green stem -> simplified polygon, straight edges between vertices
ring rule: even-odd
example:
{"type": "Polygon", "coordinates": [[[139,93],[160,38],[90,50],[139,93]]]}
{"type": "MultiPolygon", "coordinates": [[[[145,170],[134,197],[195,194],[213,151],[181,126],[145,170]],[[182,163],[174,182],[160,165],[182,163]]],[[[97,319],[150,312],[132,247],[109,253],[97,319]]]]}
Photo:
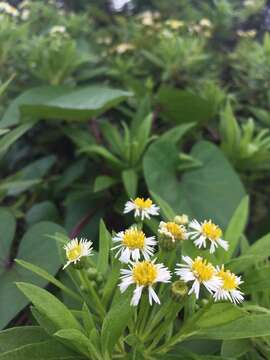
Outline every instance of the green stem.
{"type": "Polygon", "coordinates": [[[92,298],[97,308],[98,312],[102,318],[105,316],[106,312],[93,286],[89,280],[85,271],[86,270],[79,270],[78,272],[80,279],[82,283],[88,291],[92,298]]]}

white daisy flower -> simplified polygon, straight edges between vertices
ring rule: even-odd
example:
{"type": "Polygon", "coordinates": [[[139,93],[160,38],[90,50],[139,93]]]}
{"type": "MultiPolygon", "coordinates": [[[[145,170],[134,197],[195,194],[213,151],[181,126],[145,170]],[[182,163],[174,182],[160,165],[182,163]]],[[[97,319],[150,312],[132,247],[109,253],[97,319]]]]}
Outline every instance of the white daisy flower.
{"type": "Polygon", "coordinates": [[[222,285],[215,291],[214,296],[215,301],[224,300],[228,300],[234,303],[235,304],[240,303],[244,301],[243,293],[239,289],[239,285],[244,282],[242,281],[240,276],[237,276],[229,270],[225,270],[223,264],[221,268],[217,267],[217,275],[222,281],[222,285]]]}
{"type": "Polygon", "coordinates": [[[222,231],[219,226],[215,224],[210,220],[206,220],[200,224],[197,220],[192,220],[188,226],[193,230],[188,233],[193,241],[195,239],[194,244],[199,248],[203,247],[206,248],[207,244],[207,240],[209,240],[211,244],[210,247],[210,253],[214,253],[217,247],[220,246],[227,251],[229,247],[228,242],[222,239],[222,235],[223,235],[222,231]]]}
{"type": "Polygon", "coordinates": [[[159,233],[168,237],[174,242],[178,240],[185,240],[188,238],[186,228],[182,225],[180,225],[174,222],[165,222],[161,221],[159,225],[158,233],[159,231],[159,233]]]}
{"type": "Polygon", "coordinates": [[[73,239],[64,246],[64,248],[66,252],[67,262],[63,268],[64,269],[69,265],[72,263],[77,264],[75,263],[79,262],[82,257],[90,256],[92,251],[92,242],[87,240],[88,239],[82,239],[78,240],[76,237],[75,239],[73,239]]]}
{"type": "Polygon", "coordinates": [[[157,243],[154,236],[150,237],[146,237],[143,231],[134,226],[124,231],[117,233],[112,239],[113,242],[119,242],[121,243],[112,248],[112,250],[119,249],[114,257],[118,257],[120,254],[119,260],[124,263],[128,263],[131,259],[136,262],[141,258],[141,254],[145,260],[149,260],[151,256],[153,256],[154,251],[154,247],[157,243]]]}
{"type": "Polygon", "coordinates": [[[183,261],[187,264],[176,264],[180,267],[176,270],[176,274],[180,276],[180,279],[186,282],[193,282],[192,286],[188,294],[195,293],[197,300],[199,297],[200,286],[203,285],[211,294],[218,290],[222,283],[221,279],[217,276],[217,272],[215,268],[211,263],[207,263],[207,261],[201,257],[197,257],[193,260],[187,256],[182,256],[183,261]]]}
{"type": "Polygon", "coordinates": [[[136,285],[130,305],[137,306],[140,300],[142,294],[143,288],[148,287],[148,296],[150,305],[152,305],[153,301],[159,304],[161,303],[153,287],[154,283],[161,282],[166,283],[170,282],[171,275],[169,270],[162,264],[155,264],[155,261],[144,261],[140,262],[132,263],[129,269],[121,269],[121,282],[119,285],[121,293],[125,292],[130,285],[134,284],[136,285]]]}
{"type": "Polygon", "coordinates": [[[135,212],[135,217],[141,217],[141,220],[144,220],[144,218],[150,219],[150,215],[151,216],[159,215],[159,208],[157,205],[153,204],[152,200],[148,198],[149,199],[139,198],[134,199],[136,200],[132,200],[132,199],[125,204],[124,213],[124,214],[133,211],[135,212]]]}
{"type": "Polygon", "coordinates": [[[19,11],[16,8],[5,2],[0,2],[0,12],[2,12],[12,16],[16,17],[19,15],[19,11]]]}
{"type": "Polygon", "coordinates": [[[58,34],[62,34],[66,33],[66,30],[65,26],[57,25],[55,26],[54,26],[50,29],[50,33],[51,35],[58,34]]]}

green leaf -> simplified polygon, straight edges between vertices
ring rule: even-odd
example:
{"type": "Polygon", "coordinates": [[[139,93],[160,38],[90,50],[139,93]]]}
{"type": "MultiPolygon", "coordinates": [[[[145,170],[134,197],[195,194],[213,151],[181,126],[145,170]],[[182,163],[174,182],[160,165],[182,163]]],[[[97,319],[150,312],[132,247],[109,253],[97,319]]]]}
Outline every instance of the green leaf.
{"type": "Polygon", "coordinates": [[[241,287],[244,293],[249,294],[258,292],[265,291],[269,292],[270,282],[270,267],[268,266],[264,266],[264,267],[257,269],[253,269],[249,271],[245,274],[245,281],[241,287]]]}
{"type": "Polygon", "coordinates": [[[109,254],[111,243],[111,235],[108,231],[103,220],[100,220],[99,231],[99,250],[98,257],[97,270],[103,274],[105,274],[107,271],[109,259],[109,254]]]}
{"type": "Polygon", "coordinates": [[[104,112],[110,108],[115,106],[132,95],[132,93],[120,90],[96,85],[98,86],[90,86],[82,88],[73,88],[61,86],[45,86],[33,88],[26,91],[13,101],[4,115],[0,125],[1,128],[17,124],[20,122],[20,109],[22,114],[37,119],[53,119],[76,120],[88,120],[92,117],[97,116],[104,112]]]}
{"type": "Polygon", "coordinates": [[[105,159],[106,161],[114,167],[121,168],[124,166],[124,163],[121,161],[103,146],[95,145],[91,145],[84,148],[80,149],[80,152],[85,153],[91,155],[98,155],[105,159]]]}
{"type": "Polygon", "coordinates": [[[206,141],[202,141],[196,144],[191,151],[191,155],[202,163],[202,167],[188,171],[182,175],[181,182],[176,168],[179,164],[179,151],[175,145],[169,141],[155,141],[148,149],[144,157],[143,165],[145,178],[149,191],[153,192],[169,204],[172,209],[178,214],[186,213],[191,218],[196,218],[201,220],[210,218],[222,227],[226,227],[240,201],[245,194],[244,188],[238,176],[220,150],[214,145],[206,141]],[[160,179],[162,179],[162,186],[160,186],[160,179]]]}
{"type": "Polygon", "coordinates": [[[86,332],[88,336],[90,336],[92,329],[96,328],[95,327],[95,323],[92,314],[91,314],[89,309],[86,303],[83,304],[82,312],[83,324],[86,332]]]}
{"type": "MultiPolygon", "coordinates": [[[[10,254],[10,250],[15,233],[16,225],[16,221],[14,216],[8,209],[4,208],[0,208],[0,250],[1,248],[0,254],[0,258],[1,262],[3,262],[8,261],[10,254]]],[[[0,268],[0,274],[4,270],[0,268]]]]}
{"type": "Polygon", "coordinates": [[[101,336],[101,341],[103,352],[107,351],[111,352],[113,349],[119,338],[122,334],[133,314],[133,309],[130,305],[131,293],[127,291],[126,293],[122,294],[118,302],[113,305],[105,317],[102,325],[101,336]]]}
{"type": "Polygon", "coordinates": [[[214,326],[217,326],[225,324],[242,317],[245,316],[245,311],[244,311],[240,308],[233,305],[229,303],[216,303],[218,304],[214,304],[208,309],[210,310],[205,311],[202,308],[203,315],[198,318],[197,317],[196,326],[197,326],[201,327],[199,328],[210,328],[214,326]]]}
{"type": "Polygon", "coordinates": [[[25,219],[28,224],[28,225],[32,225],[40,221],[53,221],[57,222],[59,219],[59,213],[57,208],[54,203],[53,203],[49,201],[43,201],[45,202],[36,203],[28,210],[25,216],[25,219]]]}
{"type": "MultiPolygon", "coordinates": [[[[21,240],[19,246],[16,256],[21,259],[38,266],[48,272],[49,274],[54,275],[61,265],[59,259],[57,248],[55,241],[49,238],[48,235],[53,235],[57,232],[65,234],[65,230],[60,226],[50,222],[42,222],[34,225],[27,231],[21,240]]],[[[48,281],[42,278],[14,263],[12,257],[11,259],[5,258],[0,264],[0,328],[5,327],[19,311],[23,309],[27,305],[28,301],[18,290],[14,283],[19,281],[32,282],[40,286],[45,286],[48,281]]],[[[11,247],[11,238],[12,226],[10,229],[5,228],[5,230],[1,233],[7,235],[6,239],[10,242],[9,246],[11,247]]],[[[1,211],[0,213],[0,231],[1,229],[1,221],[5,221],[5,217],[1,220],[1,211]]],[[[0,234],[1,243],[6,244],[8,250],[8,243],[2,242],[0,234]]],[[[3,222],[3,226],[7,225],[3,222]]]]}
{"type": "Polygon", "coordinates": [[[258,256],[262,258],[266,258],[270,256],[270,234],[267,234],[258,240],[251,246],[249,247],[245,253],[246,256],[258,256]]]}
{"type": "Polygon", "coordinates": [[[48,336],[42,328],[38,326],[23,326],[19,327],[15,327],[0,332],[0,353],[2,354],[5,352],[10,351],[19,347],[29,344],[38,343],[48,340],[48,336]]]}
{"type": "Polygon", "coordinates": [[[270,336],[270,315],[250,315],[237,319],[227,324],[201,330],[199,335],[212,339],[223,340],[243,339],[248,338],[255,338],[267,336],[270,336]]]}
{"type": "Polygon", "coordinates": [[[106,176],[100,176],[96,177],[94,185],[94,192],[102,191],[107,189],[111,187],[119,182],[118,179],[112,178],[114,177],[106,176]]]}
{"type": "Polygon", "coordinates": [[[72,348],[73,347],[79,351],[79,352],[87,357],[89,356],[89,352],[88,348],[89,344],[89,339],[80,331],[76,329],[62,329],[64,330],[60,330],[53,335],[61,339],[68,340],[65,342],[69,348],[72,344],[72,348]]]}
{"type": "Polygon", "coordinates": [[[67,287],[53,276],[43,269],[38,266],[35,265],[30,263],[23,260],[15,259],[16,263],[28,270],[36,274],[47,281],[48,283],[52,283],[53,284],[67,294],[76,300],[80,302],[82,302],[82,300],[80,296],[79,296],[70,289],[67,287]]]}
{"type": "Polygon", "coordinates": [[[105,112],[109,109],[117,105],[124,100],[132,95],[132,93],[124,91],[118,89],[114,89],[103,86],[95,85],[97,86],[90,86],[83,88],[67,89],[65,93],[48,100],[39,99],[36,103],[23,101],[25,102],[20,107],[22,114],[37,117],[48,119],[81,120],[88,120],[105,112]]]}
{"type": "Polygon", "coordinates": [[[23,135],[34,125],[32,124],[23,124],[25,125],[21,125],[14,129],[10,131],[5,135],[1,137],[0,142],[0,158],[4,156],[5,154],[9,149],[12,144],[13,144],[23,135]]]}
{"type": "Polygon", "coordinates": [[[122,173],[122,178],[124,185],[126,191],[129,197],[134,198],[136,197],[137,193],[138,180],[138,176],[135,170],[133,169],[127,169],[129,170],[124,170],[122,173]]]}
{"type": "Polygon", "coordinates": [[[225,109],[221,115],[220,132],[221,132],[222,142],[221,147],[228,155],[233,156],[233,153],[239,149],[239,145],[241,136],[241,131],[236,119],[235,119],[230,103],[228,102],[225,108],[225,109]]]}
{"type": "Polygon", "coordinates": [[[229,245],[229,249],[225,254],[223,251],[223,258],[228,260],[232,257],[236,250],[240,240],[241,235],[244,233],[245,228],[247,224],[249,212],[249,200],[248,196],[244,196],[239,205],[234,212],[232,217],[229,223],[225,233],[224,239],[228,241],[229,245]]]}
{"type": "Polygon", "coordinates": [[[161,114],[167,119],[175,122],[179,124],[182,123],[194,122],[197,123],[203,123],[211,119],[213,112],[212,104],[206,100],[190,92],[173,88],[163,86],[159,91],[157,97],[157,102],[161,109],[161,114]]]}
{"type": "Polygon", "coordinates": [[[176,215],[175,213],[167,202],[162,199],[157,194],[152,191],[151,190],[151,195],[160,208],[162,214],[165,219],[169,221],[173,220],[176,215]]]}
{"type": "Polygon", "coordinates": [[[241,339],[237,340],[229,340],[223,341],[222,345],[221,354],[226,357],[238,358],[246,353],[251,349],[251,345],[249,340],[244,339],[241,339]]]}
{"type": "Polygon", "coordinates": [[[8,351],[0,355],[0,360],[32,360],[85,360],[73,351],[64,346],[58,341],[52,340],[40,342],[38,343],[30,344],[16,348],[11,351],[8,351]]]}
{"type": "Polygon", "coordinates": [[[27,283],[21,283],[17,283],[17,286],[23,293],[34,305],[40,313],[46,315],[47,318],[53,322],[58,329],[74,329],[81,330],[81,326],[66,306],[53,295],[46,290],[34,285],[27,283]]]}

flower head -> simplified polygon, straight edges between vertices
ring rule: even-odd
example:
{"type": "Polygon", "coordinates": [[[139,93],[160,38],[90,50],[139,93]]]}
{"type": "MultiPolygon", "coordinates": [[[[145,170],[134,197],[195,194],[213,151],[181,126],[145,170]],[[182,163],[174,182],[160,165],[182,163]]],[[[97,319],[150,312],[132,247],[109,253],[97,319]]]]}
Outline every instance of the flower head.
{"type": "Polygon", "coordinates": [[[87,240],[88,239],[82,239],[78,240],[76,237],[75,239],[73,239],[64,246],[64,248],[66,252],[67,262],[63,268],[64,269],[69,265],[72,263],[77,264],[75,263],[79,262],[82,257],[86,257],[91,255],[92,249],[92,242],[87,240]]]}
{"type": "Polygon", "coordinates": [[[185,25],[184,22],[176,19],[170,19],[166,21],[166,25],[168,26],[173,30],[177,30],[181,28],[185,25]]]}
{"type": "Polygon", "coordinates": [[[182,259],[187,264],[176,264],[180,267],[176,270],[176,274],[180,276],[180,279],[186,282],[194,282],[188,294],[195,293],[197,300],[199,297],[200,286],[203,285],[211,293],[217,291],[220,287],[222,283],[221,279],[217,276],[217,272],[214,266],[206,260],[201,257],[197,257],[193,260],[187,256],[183,256],[182,259]]]}
{"type": "Polygon", "coordinates": [[[185,240],[187,239],[187,235],[186,228],[182,225],[180,225],[175,222],[165,222],[161,221],[159,225],[159,227],[158,232],[161,234],[166,236],[167,237],[171,238],[172,242],[174,242],[180,240],[185,240]]]}
{"type": "Polygon", "coordinates": [[[240,277],[237,276],[229,270],[225,270],[223,264],[221,268],[217,267],[217,275],[222,281],[222,285],[216,290],[214,294],[214,298],[216,301],[221,300],[228,300],[236,304],[242,302],[244,299],[243,294],[239,289],[239,285],[243,282],[240,277]]]}
{"type": "Polygon", "coordinates": [[[214,253],[217,247],[220,246],[227,251],[229,246],[228,242],[222,239],[222,235],[223,235],[222,231],[219,226],[215,224],[210,220],[200,223],[196,220],[190,221],[189,227],[193,230],[188,233],[193,241],[194,239],[194,244],[199,248],[203,247],[206,248],[206,244],[207,240],[210,241],[210,253],[214,253]]]}
{"type": "Polygon", "coordinates": [[[206,18],[202,18],[204,19],[201,19],[199,23],[200,25],[201,26],[207,28],[212,28],[213,25],[212,24],[210,20],[206,18]]]}
{"type": "Polygon", "coordinates": [[[141,198],[140,199],[139,197],[134,200],[129,201],[125,204],[124,213],[129,213],[127,212],[135,211],[135,217],[141,217],[142,221],[145,218],[149,219],[151,215],[152,216],[159,215],[159,208],[157,205],[153,204],[152,200],[148,198],[147,199],[141,198]]]}
{"type": "Polygon", "coordinates": [[[50,34],[53,35],[60,34],[64,34],[66,33],[66,29],[65,26],[57,25],[55,26],[53,26],[50,30],[50,34]]]}
{"type": "Polygon", "coordinates": [[[127,43],[121,43],[117,45],[114,49],[115,52],[119,54],[122,54],[128,52],[126,51],[131,51],[135,49],[135,46],[133,44],[127,43]]]}
{"type": "Polygon", "coordinates": [[[160,301],[154,289],[153,290],[153,285],[158,282],[169,283],[171,276],[170,271],[162,264],[155,264],[155,261],[144,261],[140,262],[132,263],[129,269],[121,269],[121,282],[119,285],[122,294],[130,285],[134,284],[136,285],[131,302],[131,306],[137,306],[140,300],[142,294],[143,288],[147,288],[148,292],[149,302],[151,306],[153,301],[160,304],[160,301]]]}
{"type": "Polygon", "coordinates": [[[16,8],[5,2],[0,2],[0,12],[2,12],[8,15],[10,15],[14,17],[16,17],[19,15],[19,11],[16,8]]]}
{"type": "Polygon", "coordinates": [[[149,260],[152,255],[154,251],[154,247],[156,244],[155,237],[146,237],[145,233],[141,230],[134,226],[124,231],[117,233],[112,239],[113,242],[119,242],[121,243],[112,248],[112,250],[117,249],[116,258],[120,254],[119,260],[124,263],[128,263],[131,259],[134,261],[138,261],[142,255],[144,259],[149,260]]]}

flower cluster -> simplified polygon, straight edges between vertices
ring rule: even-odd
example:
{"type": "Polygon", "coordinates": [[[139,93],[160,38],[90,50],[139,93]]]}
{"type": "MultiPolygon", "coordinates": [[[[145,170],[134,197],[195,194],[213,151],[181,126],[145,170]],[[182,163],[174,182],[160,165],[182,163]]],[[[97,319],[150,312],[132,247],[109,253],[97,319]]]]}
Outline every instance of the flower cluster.
{"type": "MultiPolygon", "coordinates": [[[[222,239],[223,234],[221,228],[210,220],[199,221],[195,220],[190,221],[184,213],[182,216],[177,216],[171,221],[166,222],[161,221],[158,228],[158,242],[154,236],[147,237],[142,228],[141,222],[115,234],[112,239],[115,244],[112,249],[116,251],[115,256],[121,263],[128,264],[128,268],[121,269],[119,289],[123,293],[131,285],[135,285],[131,305],[135,306],[139,303],[144,287],[148,290],[149,303],[161,303],[154,289],[155,283],[169,283],[172,277],[170,270],[162,263],[156,263],[157,258],[153,258],[158,244],[160,249],[171,250],[183,241],[192,241],[197,248],[209,248],[210,255],[219,247],[227,251],[229,246],[228,242],[222,239]]],[[[179,279],[180,283],[185,284],[193,283],[187,293],[194,293],[197,300],[199,298],[200,288],[204,287],[213,297],[214,301],[228,300],[236,304],[244,300],[243,293],[239,290],[239,286],[242,282],[240,277],[235,275],[229,270],[225,270],[224,265],[216,267],[201,256],[192,259],[188,256],[182,256],[183,264],[176,264],[175,274],[179,279]]],[[[133,212],[136,219],[140,221],[159,215],[159,207],[153,203],[151,199],[137,198],[127,202],[124,209],[124,213],[133,212]]],[[[71,263],[75,264],[83,257],[91,255],[91,241],[74,239],[64,247],[68,261],[64,268],[71,263]]]]}

